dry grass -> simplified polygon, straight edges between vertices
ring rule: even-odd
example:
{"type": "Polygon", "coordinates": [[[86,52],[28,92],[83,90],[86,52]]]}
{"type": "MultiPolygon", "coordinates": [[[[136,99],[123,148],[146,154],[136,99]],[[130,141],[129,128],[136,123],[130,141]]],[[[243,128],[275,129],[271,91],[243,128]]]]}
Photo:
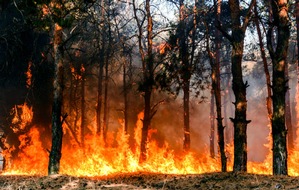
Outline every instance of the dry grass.
{"type": "Polygon", "coordinates": [[[184,189],[188,190],[193,189],[247,189],[257,189],[261,190],[266,189],[299,189],[299,177],[279,176],[271,176],[228,172],[230,173],[214,173],[195,175],[175,175],[165,174],[143,173],[122,174],[111,176],[93,178],[66,176],[68,175],[40,176],[10,176],[0,175],[0,189],[10,190],[49,189],[62,189],[66,190],[77,189],[150,189],[184,189]]]}

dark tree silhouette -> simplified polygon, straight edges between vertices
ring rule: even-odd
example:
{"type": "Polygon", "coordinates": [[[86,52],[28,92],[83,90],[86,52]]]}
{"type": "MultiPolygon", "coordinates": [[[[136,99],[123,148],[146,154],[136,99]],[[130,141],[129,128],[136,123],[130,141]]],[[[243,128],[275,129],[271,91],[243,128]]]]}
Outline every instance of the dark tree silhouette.
{"type": "Polygon", "coordinates": [[[284,0],[271,0],[270,9],[273,15],[273,20],[270,16],[270,24],[267,35],[267,46],[269,51],[273,66],[273,70],[272,87],[273,94],[272,98],[273,102],[272,133],[273,145],[273,175],[288,175],[287,162],[287,132],[285,124],[285,115],[287,83],[285,76],[285,65],[286,65],[290,33],[288,11],[288,1],[284,0]],[[274,38],[276,41],[276,46],[273,45],[274,38]],[[274,37],[274,32],[276,32],[276,39],[274,37]]]}
{"type": "Polygon", "coordinates": [[[219,24],[218,27],[222,33],[230,42],[232,46],[231,62],[232,66],[231,68],[232,74],[232,86],[235,97],[235,103],[234,101],[235,111],[235,118],[230,118],[234,125],[234,162],[233,171],[247,171],[247,125],[250,121],[246,117],[247,113],[247,109],[246,88],[248,87],[247,80],[244,84],[242,70],[242,61],[244,46],[245,33],[250,20],[252,10],[256,0],[252,0],[248,8],[247,7],[247,12],[244,18],[241,14],[240,0],[229,0],[231,27],[232,34],[228,34],[219,24]],[[243,22],[240,22],[242,18],[243,22]]]}

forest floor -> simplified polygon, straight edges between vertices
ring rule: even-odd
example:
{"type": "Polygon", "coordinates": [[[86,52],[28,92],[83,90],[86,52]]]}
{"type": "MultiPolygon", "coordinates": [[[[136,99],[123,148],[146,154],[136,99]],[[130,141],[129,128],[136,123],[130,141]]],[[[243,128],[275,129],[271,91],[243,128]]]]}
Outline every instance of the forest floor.
{"type": "Polygon", "coordinates": [[[261,190],[264,189],[299,189],[299,177],[279,176],[260,175],[228,172],[229,173],[213,173],[193,175],[176,175],[162,174],[144,173],[122,174],[118,175],[94,178],[80,177],[76,177],[64,175],[44,176],[14,176],[0,175],[0,190],[13,190],[56,189],[64,189],[68,190],[75,189],[116,189],[120,190],[127,189],[184,189],[188,190],[193,189],[257,189],[261,190]]]}

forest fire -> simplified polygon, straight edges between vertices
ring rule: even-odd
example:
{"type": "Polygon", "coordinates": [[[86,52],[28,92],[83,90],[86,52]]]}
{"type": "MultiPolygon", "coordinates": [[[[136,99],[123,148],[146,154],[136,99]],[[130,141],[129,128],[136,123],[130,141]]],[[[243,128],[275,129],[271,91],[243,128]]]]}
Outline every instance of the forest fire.
{"type": "MultiPolygon", "coordinates": [[[[121,123],[117,134],[109,133],[106,144],[101,138],[96,135],[85,135],[84,149],[75,142],[65,143],[63,145],[61,165],[61,173],[74,176],[103,176],[123,173],[142,172],[149,172],[169,174],[197,174],[220,171],[220,162],[218,158],[211,159],[206,149],[202,154],[193,152],[183,153],[175,153],[165,142],[163,147],[159,147],[155,140],[149,140],[148,147],[148,158],[146,162],[141,164],[139,162],[139,147],[140,143],[143,112],[138,115],[135,131],[135,147],[131,148],[128,141],[128,136],[123,131],[121,123]]],[[[41,132],[36,125],[25,134],[19,136],[20,145],[18,147],[20,150],[16,158],[10,163],[11,151],[17,147],[12,147],[2,152],[7,162],[6,171],[1,175],[47,175],[47,168],[49,152],[44,146],[40,136],[41,132]]],[[[272,174],[272,158],[270,151],[264,162],[259,163],[255,162],[248,162],[248,172],[256,174],[272,174]]],[[[24,105],[15,107],[21,108],[22,112],[20,117],[15,116],[13,120],[13,127],[18,122],[21,129],[26,124],[30,124],[33,112],[31,108],[25,103],[24,105]]],[[[299,150],[294,150],[289,155],[289,174],[295,176],[299,176],[299,166],[297,161],[299,154],[299,150]]],[[[229,157],[228,171],[232,171],[232,166],[233,146],[229,145],[227,148],[227,154],[229,157]]],[[[69,133],[65,127],[64,133],[69,133]]],[[[151,131],[152,134],[157,131],[151,131]]]]}
{"type": "MultiPolygon", "coordinates": [[[[95,135],[89,135],[85,136],[84,149],[73,142],[63,145],[61,165],[61,173],[76,176],[100,176],[119,173],[140,172],[151,172],[177,174],[189,174],[210,172],[218,170],[219,164],[217,160],[211,159],[207,156],[201,156],[194,153],[186,153],[182,155],[176,155],[173,151],[168,148],[167,144],[160,148],[155,141],[148,142],[148,158],[145,163],[139,164],[139,146],[141,129],[142,123],[143,113],[139,113],[135,133],[136,147],[132,150],[129,145],[127,136],[122,130],[121,124],[117,134],[109,133],[109,142],[104,143],[102,139],[95,135]],[[116,139],[113,139],[115,135],[116,139]]],[[[12,174],[33,175],[47,175],[48,152],[42,145],[40,137],[40,131],[34,126],[28,133],[19,137],[21,143],[19,147],[21,150],[17,158],[13,163],[9,163],[4,175],[12,174]]],[[[9,161],[10,153],[13,147],[3,152],[4,157],[9,161]]],[[[25,103],[24,107],[28,107],[25,103]]],[[[23,110],[31,110],[27,108],[23,110]]],[[[24,112],[22,114],[29,114],[24,112]]]]}
{"type": "Polygon", "coordinates": [[[280,176],[293,182],[292,189],[299,189],[299,145],[299,108],[298,40],[294,32],[299,30],[297,2],[274,0],[268,2],[246,1],[146,1],[93,1],[4,1],[0,2],[0,153],[0,188],[15,189],[73,189],[95,189],[115,184],[140,189],[177,189],[177,179],[187,179],[190,189],[206,189],[269,188],[273,189],[288,187],[281,183],[280,176]],[[30,178],[34,180],[34,188],[26,182],[15,183],[15,177],[19,182],[30,178]],[[249,185],[239,185],[246,179],[249,185]],[[270,182],[261,181],[265,176],[270,182]]]}

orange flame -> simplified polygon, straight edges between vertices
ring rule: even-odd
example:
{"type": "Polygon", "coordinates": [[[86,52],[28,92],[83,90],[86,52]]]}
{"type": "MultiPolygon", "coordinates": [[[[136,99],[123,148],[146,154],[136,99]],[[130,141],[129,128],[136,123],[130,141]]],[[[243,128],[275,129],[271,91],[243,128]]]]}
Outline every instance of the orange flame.
{"type": "MultiPolygon", "coordinates": [[[[196,174],[210,172],[216,172],[220,171],[220,162],[219,158],[213,159],[209,157],[207,149],[201,154],[195,152],[179,153],[170,149],[168,144],[164,143],[162,147],[149,136],[149,140],[147,146],[148,154],[148,158],[146,162],[142,164],[139,163],[139,156],[140,152],[139,148],[141,135],[143,112],[138,115],[134,136],[135,144],[134,148],[130,147],[129,142],[129,135],[125,134],[121,122],[117,132],[108,132],[108,143],[105,144],[101,138],[94,134],[86,135],[84,139],[84,149],[77,143],[63,143],[62,157],[61,162],[60,173],[76,176],[101,176],[121,173],[140,172],[149,172],[175,174],[196,174]]],[[[19,136],[20,144],[18,148],[21,150],[18,154],[18,159],[14,159],[13,163],[7,164],[7,169],[3,175],[8,174],[39,175],[47,175],[48,158],[49,154],[42,143],[40,135],[42,131],[37,126],[33,126],[27,133],[19,136]]],[[[268,155],[264,162],[259,163],[253,162],[248,162],[248,172],[259,174],[272,174],[272,158],[270,150],[268,155]]],[[[289,174],[294,176],[299,175],[299,166],[297,160],[299,154],[299,150],[294,150],[289,156],[289,174]]],[[[228,159],[228,170],[231,171],[233,163],[233,146],[230,144],[226,147],[228,159]]],[[[3,151],[3,156],[9,160],[11,151],[16,147],[3,151]]],[[[31,110],[26,104],[23,104],[24,110],[31,110]]],[[[27,116],[21,116],[21,118],[27,118],[27,116]]],[[[63,130],[66,134],[69,131],[63,130]]],[[[152,130],[151,133],[157,132],[152,130]]],[[[23,114],[27,113],[24,111],[23,114]]]]}
{"type": "Polygon", "coordinates": [[[29,62],[28,67],[26,73],[25,73],[27,78],[26,83],[26,87],[29,88],[31,87],[32,81],[32,72],[31,74],[32,70],[31,72],[32,62],[29,62]]]}

